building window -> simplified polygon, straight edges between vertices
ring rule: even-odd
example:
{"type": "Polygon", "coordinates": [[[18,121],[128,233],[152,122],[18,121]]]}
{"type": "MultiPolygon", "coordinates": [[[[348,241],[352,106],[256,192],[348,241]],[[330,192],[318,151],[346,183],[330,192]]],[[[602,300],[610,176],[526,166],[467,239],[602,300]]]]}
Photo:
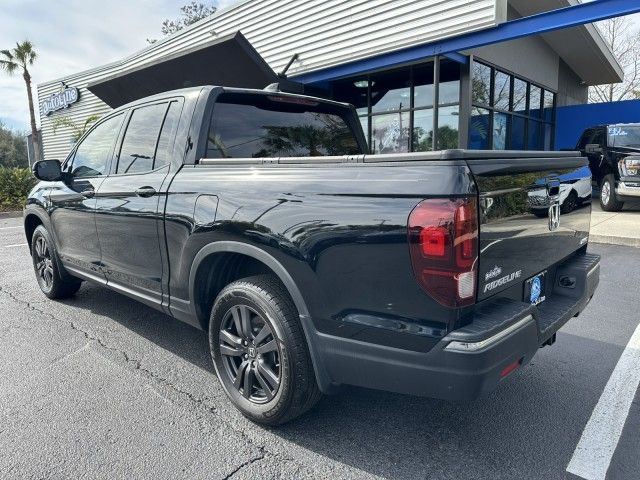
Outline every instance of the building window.
{"type": "Polygon", "coordinates": [[[470,118],[469,149],[483,149],[550,150],[554,147],[555,114],[556,94],[537,85],[480,62],[474,62],[472,69],[472,110],[470,118]]]}
{"type": "Polygon", "coordinates": [[[415,151],[427,151],[437,149],[458,148],[458,137],[460,93],[460,68],[457,63],[441,59],[437,73],[434,61],[390,71],[369,74],[364,76],[337,81],[332,84],[333,96],[335,100],[351,103],[356,107],[366,137],[372,153],[393,153],[415,151]],[[437,120],[436,136],[434,140],[434,129],[437,120]],[[440,82],[434,82],[437,74],[440,82]]]}

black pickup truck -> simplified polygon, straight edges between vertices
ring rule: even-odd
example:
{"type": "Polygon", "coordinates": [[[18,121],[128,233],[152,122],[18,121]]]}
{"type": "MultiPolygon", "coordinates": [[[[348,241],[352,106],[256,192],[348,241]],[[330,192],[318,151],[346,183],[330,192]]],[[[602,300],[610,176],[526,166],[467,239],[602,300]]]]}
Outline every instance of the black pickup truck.
{"type": "Polygon", "coordinates": [[[593,180],[600,188],[600,203],[603,210],[608,211],[620,211],[623,207],[625,201],[640,200],[640,124],[614,124],[612,125],[602,125],[586,129],[581,136],[576,147],[581,153],[588,157],[593,180]]]}
{"type": "Polygon", "coordinates": [[[202,87],[175,91],[134,102],[110,113],[86,132],[63,163],[50,159],[35,164],[34,173],[41,181],[29,195],[23,219],[38,284],[49,299],[74,295],[83,280],[104,285],[208,332],[213,362],[222,388],[241,412],[258,423],[279,424],[302,414],[317,402],[322,393],[334,392],[340,385],[354,385],[447,399],[471,399],[496,387],[510,373],[529,362],[540,346],[553,343],[558,329],[585,308],[599,282],[599,256],[587,253],[590,219],[590,204],[562,215],[558,198],[565,179],[585,174],[586,160],[574,152],[504,152],[455,150],[410,154],[370,155],[355,112],[351,105],[281,92],[202,87]],[[538,209],[543,202],[548,213],[542,219],[531,211],[533,197],[538,209]]]}

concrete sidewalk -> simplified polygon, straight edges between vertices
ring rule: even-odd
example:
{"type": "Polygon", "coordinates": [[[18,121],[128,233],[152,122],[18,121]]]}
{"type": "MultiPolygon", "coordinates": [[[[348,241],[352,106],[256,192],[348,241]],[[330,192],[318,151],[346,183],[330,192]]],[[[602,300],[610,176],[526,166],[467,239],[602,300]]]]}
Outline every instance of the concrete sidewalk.
{"type": "Polygon", "coordinates": [[[601,209],[598,199],[594,198],[592,204],[591,229],[590,238],[590,242],[628,246],[640,248],[640,201],[625,203],[623,210],[620,212],[606,212],[601,209]]]}

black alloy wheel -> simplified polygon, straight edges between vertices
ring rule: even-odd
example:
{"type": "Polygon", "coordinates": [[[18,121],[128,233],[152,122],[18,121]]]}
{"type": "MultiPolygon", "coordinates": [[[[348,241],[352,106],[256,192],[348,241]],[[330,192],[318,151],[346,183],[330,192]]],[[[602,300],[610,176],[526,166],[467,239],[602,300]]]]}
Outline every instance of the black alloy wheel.
{"type": "Polygon", "coordinates": [[[38,282],[43,291],[50,291],[53,286],[54,276],[52,256],[47,242],[44,236],[38,236],[35,241],[33,247],[34,265],[36,272],[38,282]]]}
{"type": "Polygon", "coordinates": [[[42,292],[50,299],[59,299],[66,298],[76,293],[79,289],[81,285],[81,280],[69,274],[62,266],[52,239],[47,230],[43,225],[38,225],[34,231],[31,241],[31,253],[34,270],[38,284],[42,292]]]}
{"type": "Polygon", "coordinates": [[[273,426],[285,423],[303,414],[314,406],[321,398],[312,361],[298,311],[287,290],[279,279],[273,275],[263,274],[239,279],[225,286],[217,296],[212,307],[209,325],[209,344],[214,367],[222,389],[236,408],[245,416],[256,423],[273,426]]]}
{"type": "Polygon", "coordinates": [[[238,304],[232,306],[225,314],[221,323],[219,336],[220,344],[220,352],[225,370],[233,382],[233,387],[246,399],[255,404],[263,404],[274,398],[280,386],[281,357],[277,341],[269,324],[256,310],[246,305],[238,304]]]}

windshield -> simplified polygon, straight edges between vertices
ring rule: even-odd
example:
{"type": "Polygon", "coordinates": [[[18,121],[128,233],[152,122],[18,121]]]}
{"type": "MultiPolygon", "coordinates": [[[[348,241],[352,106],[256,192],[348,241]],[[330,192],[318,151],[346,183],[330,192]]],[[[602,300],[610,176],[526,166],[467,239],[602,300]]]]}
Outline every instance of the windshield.
{"type": "Polygon", "coordinates": [[[640,147],[640,126],[612,126],[608,128],[608,144],[613,147],[640,147]]]}

